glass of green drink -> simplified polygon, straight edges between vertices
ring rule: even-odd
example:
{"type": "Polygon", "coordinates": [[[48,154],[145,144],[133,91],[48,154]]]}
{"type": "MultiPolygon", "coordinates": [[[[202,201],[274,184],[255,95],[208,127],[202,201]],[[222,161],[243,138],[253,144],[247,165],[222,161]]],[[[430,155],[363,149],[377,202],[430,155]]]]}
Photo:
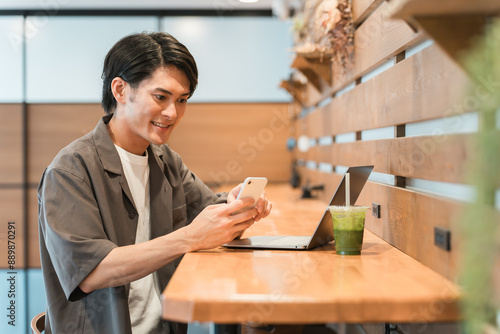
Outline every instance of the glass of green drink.
{"type": "Polygon", "coordinates": [[[329,206],[329,209],[332,215],[336,253],[342,255],[360,255],[363,241],[363,236],[366,212],[370,208],[367,206],[329,206]]]}

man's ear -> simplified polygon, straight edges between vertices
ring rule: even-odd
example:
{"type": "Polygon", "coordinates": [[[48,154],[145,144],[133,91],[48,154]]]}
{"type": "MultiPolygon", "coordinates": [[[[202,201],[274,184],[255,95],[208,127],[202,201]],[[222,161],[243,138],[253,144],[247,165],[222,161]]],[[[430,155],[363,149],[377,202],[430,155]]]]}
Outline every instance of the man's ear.
{"type": "Polygon", "coordinates": [[[115,77],[112,81],[111,85],[111,89],[114,97],[119,104],[123,104],[126,102],[125,93],[125,88],[127,84],[123,79],[119,77],[115,77]]]}

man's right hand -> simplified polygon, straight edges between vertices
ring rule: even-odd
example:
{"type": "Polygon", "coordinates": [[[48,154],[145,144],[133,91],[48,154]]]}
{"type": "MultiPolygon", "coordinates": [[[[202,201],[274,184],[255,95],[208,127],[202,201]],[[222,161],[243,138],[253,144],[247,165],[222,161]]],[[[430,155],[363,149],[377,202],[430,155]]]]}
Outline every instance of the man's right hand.
{"type": "Polygon", "coordinates": [[[208,249],[217,247],[234,239],[254,223],[254,217],[258,214],[257,209],[249,207],[255,202],[252,198],[245,198],[241,200],[236,200],[228,204],[220,204],[207,206],[193,221],[190,225],[186,226],[189,242],[191,242],[193,251],[204,249],[208,249]],[[236,214],[233,213],[245,208],[249,209],[236,214]]]}

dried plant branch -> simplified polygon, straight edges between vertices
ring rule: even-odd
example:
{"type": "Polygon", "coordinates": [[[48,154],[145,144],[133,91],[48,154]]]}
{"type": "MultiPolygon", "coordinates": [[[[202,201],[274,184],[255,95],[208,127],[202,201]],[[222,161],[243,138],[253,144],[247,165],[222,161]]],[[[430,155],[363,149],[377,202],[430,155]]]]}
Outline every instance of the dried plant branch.
{"type": "Polygon", "coordinates": [[[296,37],[294,51],[299,54],[308,55],[312,54],[317,55],[331,57],[334,76],[334,80],[342,75],[352,67],[352,62],[354,47],[354,29],[351,6],[351,0],[306,0],[303,11],[296,16],[295,23],[296,37]]]}

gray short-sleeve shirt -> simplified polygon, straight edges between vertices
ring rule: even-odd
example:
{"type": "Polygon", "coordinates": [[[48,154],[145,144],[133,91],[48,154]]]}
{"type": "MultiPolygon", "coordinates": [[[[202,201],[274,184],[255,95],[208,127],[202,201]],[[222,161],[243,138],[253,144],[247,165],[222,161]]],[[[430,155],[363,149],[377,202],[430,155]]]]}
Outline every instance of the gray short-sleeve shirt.
{"type": "MultiPolygon", "coordinates": [[[[38,190],[40,246],[41,261],[47,299],[46,333],[131,333],[130,319],[127,302],[129,285],[97,290],[89,294],[83,293],[78,287],[81,282],[105,257],[115,247],[134,244],[138,217],[121,165],[119,156],[105,126],[112,116],[104,116],[93,131],[64,148],[44,172],[38,190]]],[[[151,239],[167,234],[190,223],[207,205],[225,202],[227,194],[215,194],[183,164],[182,159],[166,145],[148,147],[150,174],[151,239]]],[[[180,259],[157,270],[158,285],[163,292],[180,259]]],[[[182,332],[182,326],[171,324],[175,332],[182,332]]]]}

